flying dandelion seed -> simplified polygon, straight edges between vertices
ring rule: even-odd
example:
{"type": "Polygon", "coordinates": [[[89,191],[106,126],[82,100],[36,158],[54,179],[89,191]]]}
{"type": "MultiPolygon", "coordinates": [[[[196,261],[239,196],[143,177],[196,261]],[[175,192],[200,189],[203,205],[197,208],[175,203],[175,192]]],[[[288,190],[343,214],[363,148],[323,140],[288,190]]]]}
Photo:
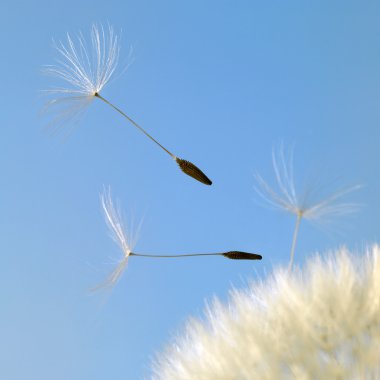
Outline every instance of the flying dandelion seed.
{"type": "Polygon", "coordinates": [[[118,36],[110,25],[107,33],[102,26],[92,25],[90,43],[80,33],[76,41],[68,33],[66,43],[61,42],[55,45],[59,58],[56,65],[47,66],[43,72],[58,78],[70,86],[52,89],[46,92],[52,96],[46,106],[46,110],[53,110],[58,112],[51,123],[58,125],[67,121],[72,121],[79,118],[89,106],[96,97],[115,110],[142,132],[175,160],[184,173],[204,184],[211,185],[212,181],[197,167],[192,163],[176,156],[163,146],[131,118],[101,95],[102,90],[114,76],[117,68],[120,49],[118,36]]]}
{"type": "Polygon", "coordinates": [[[262,256],[258,254],[239,251],[231,251],[220,253],[200,253],[190,254],[168,255],[152,255],[132,252],[135,246],[137,238],[141,225],[140,224],[136,232],[132,234],[133,229],[125,229],[120,210],[119,208],[115,206],[112,200],[110,189],[101,195],[101,203],[107,225],[108,225],[112,237],[122,250],[122,257],[114,271],[110,275],[103,284],[95,289],[105,287],[111,287],[117,283],[127,266],[129,259],[133,256],[151,258],[180,258],[202,256],[222,256],[229,259],[236,260],[261,260],[262,256]],[[130,234],[128,236],[126,231],[130,234]]]}
{"type": "Polygon", "coordinates": [[[291,269],[294,259],[294,255],[300,226],[302,219],[318,222],[319,221],[326,221],[331,218],[358,211],[359,205],[352,203],[340,202],[340,199],[347,194],[359,189],[360,185],[349,187],[331,194],[323,198],[314,197],[314,191],[306,191],[300,194],[297,193],[294,179],[293,166],[293,152],[291,151],[287,158],[282,145],[278,151],[272,150],[272,162],[276,184],[278,189],[273,188],[264,180],[260,174],[255,175],[258,186],[255,186],[255,190],[260,197],[269,205],[281,210],[294,214],[296,218],[290,253],[289,269],[291,269]]]}

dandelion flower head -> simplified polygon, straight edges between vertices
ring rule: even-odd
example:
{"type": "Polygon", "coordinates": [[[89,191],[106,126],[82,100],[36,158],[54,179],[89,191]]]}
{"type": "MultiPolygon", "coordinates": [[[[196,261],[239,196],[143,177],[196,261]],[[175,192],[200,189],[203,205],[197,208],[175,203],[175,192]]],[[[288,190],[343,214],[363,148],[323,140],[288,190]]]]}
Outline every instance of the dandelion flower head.
{"type": "Polygon", "coordinates": [[[340,379],[380,379],[380,249],[376,244],[363,255],[353,254],[342,248],[322,258],[318,256],[311,259],[305,267],[291,273],[282,268],[276,269],[270,278],[261,283],[257,282],[245,290],[234,290],[227,304],[216,301],[206,309],[206,317],[202,320],[191,318],[182,334],[162,353],[158,355],[154,363],[152,380],[204,380],[213,379],[224,380],[237,379],[241,380],[340,379]]]}

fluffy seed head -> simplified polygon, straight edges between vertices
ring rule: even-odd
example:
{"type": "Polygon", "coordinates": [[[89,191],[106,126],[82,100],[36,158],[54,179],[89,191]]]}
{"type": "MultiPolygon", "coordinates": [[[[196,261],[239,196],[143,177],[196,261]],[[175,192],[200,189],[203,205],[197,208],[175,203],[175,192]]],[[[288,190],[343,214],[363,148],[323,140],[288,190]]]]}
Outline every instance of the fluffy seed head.
{"type": "Polygon", "coordinates": [[[55,43],[54,46],[58,54],[57,60],[55,65],[45,67],[44,72],[61,80],[65,84],[61,87],[54,88],[46,91],[52,97],[47,104],[47,109],[54,107],[59,109],[59,119],[67,119],[75,117],[83,111],[91,102],[97,93],[101,91],[114,75],[117,67],[119,56],[119,39],[110,25],[106,30],[103,26],[92,25],[90,37],[87,41],[81,32],[76,38],[67,34],[67,41],[55,43]]]}
{"type": "Polygon", "coordinates": [[[302,269],[291,272],[281,268],[276,270],[270,278],[262,283],[255,283],[246,290],[232,292],[229,303],[225,305],[216,300],[206,311],[206,321],[193,320],[188,323],[183,335],[162,354],[157,356],[152,380],[228,380],[233,379],[246,380],[259,379],[263,380],[294,379],[310,380],[317,379],[343,379],[348,380],[380,379],[380,248],[375,245],[362,256],[354,256],[344,248],[323,257],[316,256],[302,269]]]}

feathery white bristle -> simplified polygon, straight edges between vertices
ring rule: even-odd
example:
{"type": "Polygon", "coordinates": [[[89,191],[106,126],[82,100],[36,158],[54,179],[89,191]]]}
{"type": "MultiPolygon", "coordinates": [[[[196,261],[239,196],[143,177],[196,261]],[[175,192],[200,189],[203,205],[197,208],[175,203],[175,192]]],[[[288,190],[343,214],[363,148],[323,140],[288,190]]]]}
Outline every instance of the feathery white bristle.
{"type": "Polygon", "coordinates": [[[268,184],[259,173],[255,175],[257,185],[255,188],[256,193],[269,205],[282,210],[298,215],[302,215],[303,218],[315,221],[326,221],[330,218],[350,213],[358,210],[359,206],[355,203],[339,202],[342,197],[362,187],[359,185],[351,186],[340,191],[336,191],[325,197],[318,197],[315,190],[311,187],[302,193],[297,192],[295,184],[293,168],[293,151],[286,157],[282,145],[278,151],[272,150],[272,162],[277,190],[268,184]]]}
{"type": "MultiPolygon", "coordinates": [[[[111,273],[102,287],[112,286],[119,280],[127,265],[131,253],[136,243],[138,231],[132,231],[132,228],[127,230],[123,224],[121,213],[118,207],[115,206],[112,200],[110,189],[104,191],[101,197],[101,203],[107,225],[108,225],[112,238],[120,246],[122,253],[122,257],[115,270],[111,273]]],[[[141,224],[137,227],[140,228],[141,224]]]]}
{"type": "Polygon", "coordinates": [[[71,86],[70,88],[58,88],[51,91],[61,94],[92,96],[96,93],[100,92],[113,76],[117,67],[120,47],[119,48],[118,37],[111,26],[108,27],[108,34],[102,26],[93,25],[91,29],[90,44],[80,32],[76,42],[68,33],[66,43],[60,42],[54,45],[60,57],[57,61],[57,65],[51,66],[46,68],[46,72],[61,79],[71,86]]]}
{"type": "Polygon", "coordinates": [[[89,41],[81,33],[75,38],[68,34],[65,42],[61,41],[53,45],[58,53],[57,64],[44,67],[44,73],[55,77],[59,79],[63,82],[64,86],[53,88],[45,91],[50,98],[46,104],[45,110],[57,112],[52,124],[56,124],[74,119],[79,115],[90,105],[96,94],[100,92],[109,82],[115,74],[118,64],[120,47],[118,37],[111,26],[106,29],[101,25],[93,25],[91,29],[89,41]]]}

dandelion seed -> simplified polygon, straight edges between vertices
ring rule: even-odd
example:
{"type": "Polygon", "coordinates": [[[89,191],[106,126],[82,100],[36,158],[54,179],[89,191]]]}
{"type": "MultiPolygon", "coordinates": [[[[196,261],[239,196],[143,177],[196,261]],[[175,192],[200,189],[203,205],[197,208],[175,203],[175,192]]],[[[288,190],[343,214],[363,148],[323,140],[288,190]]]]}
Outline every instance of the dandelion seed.
{"type": "Polygon", "coordinates": [[[112,201],[110,189],[101,195],[101,202],[105,217],[106,222],[113,238],[122,250],[122,257],[116,268],[102,285],[94,289],[105,287],[112,287],[119,280],[125,269],[129,260],[133,256],[151,258],[180,258],[202,256],[222,256],[234,260],[261,260],[262,256],[258,254],[239,251],[231,251],[220,253],[199,253],[170,255],[155,255],[132,252],[135,246],[137,238],[141,225],[140,223],[136,232],[132,234],[133,229],[126,230],[122,219],[121,213],[119,208],[114,206],[114,202],[112,201]],[[128,237],[126,231],[130,232],[129,233],[128,237]]]}
{"type": "Polygon", "coordinates": [[[211,185],[212,181],[198,168],[193,164],[176,156],[168,150],[132,119],[116,106],[102,96],[101,92],[114,76],[117,68],[120,50],[118,37],[110,26],[107,33],[102,26],[93,25],[91,31],[90,44],[86,40],[81,33],[76,41],[68,33],[66,43],[61,42],[55,45],[59,58],[56,65],[45,67],[45,73],[60,78],[67,86],[46,91],[52,97],[46,106],[46,110],[55,110],[57,114],[51,123],[59,125],[64,122],[79,118],[92,102],[96,98],[100,100],[114,109],[137,128],[174,159],[184,173],[204,184],[211,185]]]}
{"type": "Polygon", "coordinates": [[[316,222],[321,221],[327,221],[331,218],[343,215],[357,211],[359,208],[357,204],[344,202],[340,202],[341,198],[350,193],[362,187],[359,185],[349,187],[331,194],[322,198],[314,197],[314,191],[308,191],[298,194],[295,187],[293,168],[293,154],[292,150],[287,158],[281,145],[278,152],[272,151],[272,163],[275,175],[276,184],[278,189],[274,189],[264,180],[260,174],[256,174],[257,185],[255,189],[258,195],[269,205],[281,210],[294,214],[296,218],[290,253],[289,269],[293,266],[294,256],[300,226],[302,219],[304,219],[316,222]]]}

